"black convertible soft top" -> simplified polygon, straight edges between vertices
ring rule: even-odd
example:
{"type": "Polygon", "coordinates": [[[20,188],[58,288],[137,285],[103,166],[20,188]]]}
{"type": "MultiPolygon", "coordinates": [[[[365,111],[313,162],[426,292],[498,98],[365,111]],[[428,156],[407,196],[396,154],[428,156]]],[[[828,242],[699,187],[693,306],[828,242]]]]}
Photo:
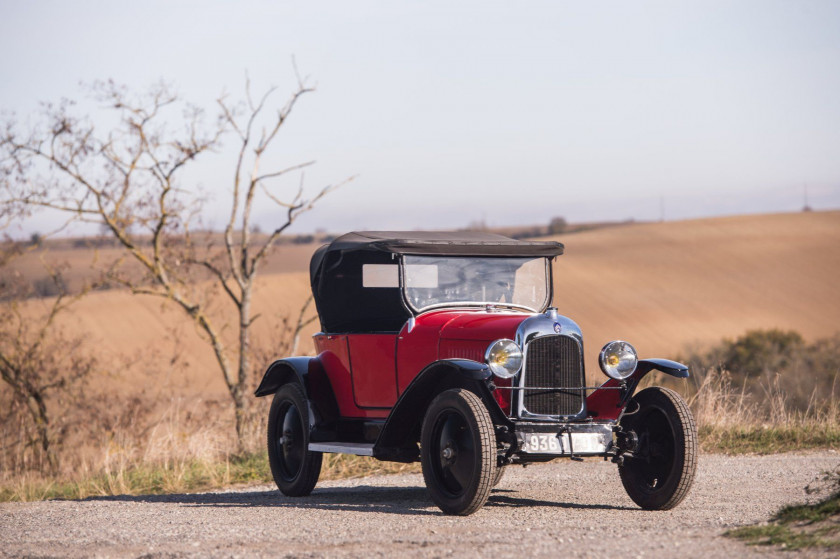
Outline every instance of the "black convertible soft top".
{"type": "Polygon", "coordinates": [[[351,232],[337,238],[328,245],[328,250],[379,250],[400,254],[425,255],[531,257],[554,257],[563,253],[563,245],[558,242],[534,241],[522,241],[495,234],[469,231],[455,232],[418,231],[414,232],[392,231],[378,231],[376,232],[351,232]]]}
{"type": "Polygon", "coordinates": [[[362,267],[366,264],[396,264],[398,255],[424,255],[498,257],[553,257],[563,254],[564,245],[551,241],[522,241],[495,234],[478,232],[420,232],[380,231],[376,232],[350,232],[321,247],[313,254],[310,265],[310,281],[322,328],[326,332],[371,332],[398,331],[411,315],[404,304],[399,289],[383,288],[362,288],[362,267]]]}

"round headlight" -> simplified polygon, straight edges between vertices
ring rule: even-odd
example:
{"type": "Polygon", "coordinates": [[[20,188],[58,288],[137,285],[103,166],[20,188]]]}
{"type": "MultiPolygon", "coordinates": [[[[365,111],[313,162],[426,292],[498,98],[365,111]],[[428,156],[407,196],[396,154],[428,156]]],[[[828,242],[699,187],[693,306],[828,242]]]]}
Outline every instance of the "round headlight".
{"type": "Polygon", "coordinates": [[[509,378],[514,376],[518,371],[522,365],[523,355],[521,350],[517,344],[511,340],[507,339],[499,339],[490,344],[485,353],[485,360],[494,375],[503,378],[509,378]]]}
{"type": "Polygon", "coordinates": [[[632,375],[636,368],[638,360],[636,350],[629,343],[622,341],[614,341],[605,345],[600,354],[599,360],[602,371],[608,376],[617,380],[622,380],[632,375]]]}

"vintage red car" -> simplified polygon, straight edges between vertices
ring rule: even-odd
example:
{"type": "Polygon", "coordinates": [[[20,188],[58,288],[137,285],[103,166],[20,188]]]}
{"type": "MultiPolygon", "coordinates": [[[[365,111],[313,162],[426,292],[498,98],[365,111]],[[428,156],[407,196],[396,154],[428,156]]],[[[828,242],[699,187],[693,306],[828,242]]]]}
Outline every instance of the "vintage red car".
{"type": "Polygon", "coordinates": [[[286,496],[310,495],[319,477],[323,452],[372,456],[383,461],[420,462],[430,497],[445,513],[467,515],[482,507],[507,465],[596,456],[616,462],[622,483],[632,500],[645,509],[670,509],[688,493],[696,470],[697,440],[695,422],[684,400],[670,388],[652,387],[636,392],[639,381],[654,368],[680,379],[689,376],[686,366],[664,359],[639,360],[633,347],[625,341],[610,341],[600,352],[600,367],[609,379],[598,387],[585,386],[583,334],[577,324],[552,307],[552,261],[564,252],[562,243],[519,241],[493,234],[470,232],[357,232],[345,234],[315,252],[309,274],[322,329],[314,338],[317,357],[286,357],[270,364],[255,395],[274,395],[268,422],[268,454],[275,483],[286,496]]]}

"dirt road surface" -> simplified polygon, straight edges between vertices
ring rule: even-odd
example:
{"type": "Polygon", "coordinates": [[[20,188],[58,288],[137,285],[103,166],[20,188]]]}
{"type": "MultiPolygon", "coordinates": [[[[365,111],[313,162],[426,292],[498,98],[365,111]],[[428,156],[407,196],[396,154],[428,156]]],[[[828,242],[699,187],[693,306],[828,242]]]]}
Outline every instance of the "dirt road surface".
{"type": "MultiPolygon", "coordinates": [[[[800,554],[746,546],[721,535],[726,529],[765,520],[782,505],[805,500],[804,487],[821,471],[840,463],[840,452],[825,451],[816,453],[729,457],[718,455],[701,456],[696,482],[685,502],[671,512],[648,512],[638,509],[624,493],[613,464],[590,460],[580,464],[566,461],[509,469],[483,509],[469,518],[443,516],[429,501],[420,474],[410,474],[321,483],[310,497],[291,499],[266,486],[224,492],[184,495],[92,498],[87,500],[0,504],[0,557],[495,557],[794,557],[800,554]]],[[[810,551],[806,556],[832,555],[810,551]]]]}

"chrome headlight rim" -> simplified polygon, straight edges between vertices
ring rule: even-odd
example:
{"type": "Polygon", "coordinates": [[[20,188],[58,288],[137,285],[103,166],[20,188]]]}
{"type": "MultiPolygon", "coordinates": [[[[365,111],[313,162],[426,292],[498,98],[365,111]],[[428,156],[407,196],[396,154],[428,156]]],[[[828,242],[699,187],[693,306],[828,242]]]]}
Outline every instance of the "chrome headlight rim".
{"type": "Polygon", "coordinates": [[[505,338],[494,340],[487,348],[484,355],[484,360],[490,369],[494,376],[504,379],[508,379],[513,377],[518,373],[521,368],[524,357],[521,348],[512,340],[505,338]],[[504,362],[500,362],[494,350],[502,351],[505,358],[504,362]]]}
{"type": "Polygon", "coordinates": [[[635,372],[638,364],[638,355],[634,347],[628,342],[621,340],[615,340],[605,344],[599,355],[599,365],[603,373],[610,378],[620,381],[626,380],[635,372]]]}

